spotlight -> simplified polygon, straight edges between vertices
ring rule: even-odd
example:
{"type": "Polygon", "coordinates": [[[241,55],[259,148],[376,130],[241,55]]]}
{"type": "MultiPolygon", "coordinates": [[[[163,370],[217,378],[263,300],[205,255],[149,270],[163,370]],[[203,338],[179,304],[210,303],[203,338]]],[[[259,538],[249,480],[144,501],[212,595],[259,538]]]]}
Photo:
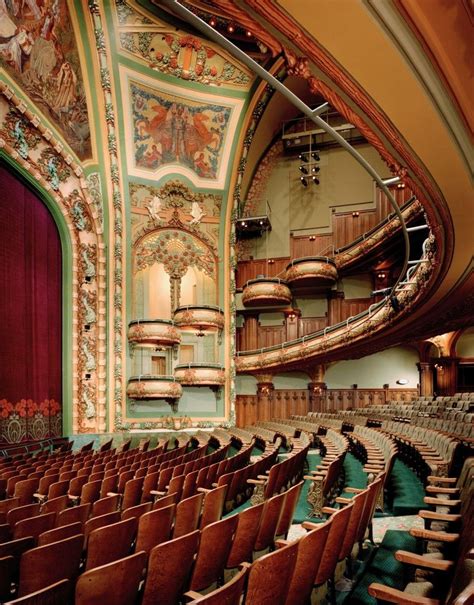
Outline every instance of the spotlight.
{"type": "Polygon", "coordinates": [[[305,162],[309,162],[308,155],[304,153],[300,153],[298,157],[299,159],[305,162]]]}
{"type": "Polygon", "coordinates": [[[300,164],[299,169],[303,174],[307,175],[308,173],[308,171],[306,167],[302,165],[301,166],[300,164]]]}
{"type": "Polygon", "coordinates": [[[320,183],[319,179],[315,176],[312,176],[312,178],[313,184],[317,185],[321,184],[320,183]]]}
{"type": "Polygon", "coordinates": [[[246,30],[246,35],[248,38],[252,37],[253,34],[252,33],[250,30],[246,30]]]}
{"type": "Polygon", "coordinates": [[[317,166],[313,166],[312,171],[311,169],[312,173],[316,173],[315,174],[320,172],[320,167],[317,166]]]}
{"type": "Polygon", "coordinates": [[[235,29],[235,26],[231,23],[229,23],[227,27],[227,32],[231,34],[234,33],[235,29]]]}
{"type": "Polygon", "coordinates": [[[214,28],[216,27],[217,23],[217,19],[215,17],[211,17],[210,22],[209,20],[209,25],[214,28]]]}
{"type": "Polygon", "coordinates": [[[311,156],[314,160],[318,162],[320,161],[320,157],[317,152],[313,152],[312,151],[311,156]]]}
{"type": "Polygon", "coordinates": [[[300,177],[301,184],[305,187],[307,187],[308,184],[307,181],[304,177],[300,177]]]}

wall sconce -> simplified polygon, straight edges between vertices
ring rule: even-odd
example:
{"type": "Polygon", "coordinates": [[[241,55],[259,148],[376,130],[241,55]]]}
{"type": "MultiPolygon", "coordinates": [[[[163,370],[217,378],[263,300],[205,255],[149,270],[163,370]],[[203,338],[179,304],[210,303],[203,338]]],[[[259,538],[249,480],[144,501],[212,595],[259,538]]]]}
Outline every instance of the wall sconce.
{"type": "Polygon", "coordinates": [[[443,365],[436,363],[435,363],[434,367],[437,371],[441,373],[442,371],[443,373],[444,369],[443,365]]]}
{"type": "Polygon", "coordinates": [[[354,211],[353,213],[352,211],[352,217],[355,218],[359,217],[359,213],[358,211],[354,211]]]}
{"type": "Polygon", "coordinates": [[[275,263],[274,259],[268,259],[268,264],[273,265],[275,263]]]}
{"type": "Polygon", "coordinates": [[[385,273],[381,272],[382,273],[378,273],[377,276],[378,279],[385,279],[386,275],[385,273]]]}
{"type": "Polygon", "coordinates": [[[400,385],[404,385],[408,384],[409,380],[405,378],[401,378],[397,380],[396,383],[400,385]]]}
{"type": "Polygon", "coordinates": [[[260,391],[262,395],[268,396],[270,392],[270,388],[267,386],[263,386],[260,391]]]}
{"type": "Polygon", "coordinates": [[[287,317],[290,321],[294,321],[292,320],[296,319],[296,313],[293,311],[292,311],[288,313],[287,317]]]}
{"type": "Polygon", "coordinates": [[[209,25],[214,28],[216,27],[217,23],[217,21],[215,17],[211,17],[210,22],[209,20],[209,25]]]}
{"type": "Polygon", "coordinates": [[[235,25],[231,23],[229,23],[227,27],[227,31],[230,35],[231,34],[235,32],[235,25]]]}
{"type": "Polygon", "coordinates": [[[309,237],[309,241],[314,241],[316,240],[316,236],[314,235],[310,235],[309,237]]]}

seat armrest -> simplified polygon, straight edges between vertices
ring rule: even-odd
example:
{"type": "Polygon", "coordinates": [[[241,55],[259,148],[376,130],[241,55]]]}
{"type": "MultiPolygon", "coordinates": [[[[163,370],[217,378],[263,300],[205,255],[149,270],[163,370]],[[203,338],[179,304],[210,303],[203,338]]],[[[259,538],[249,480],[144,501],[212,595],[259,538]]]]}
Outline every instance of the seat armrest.
{"type": "Polygon", "coordinates": [[[365,491],[361,488],[349,487],[345,487],[344,490],[345,492],[352,493],[360,493],[363,491],[365,491]]]}
{"type": "Polygon", "coordinates": [[[461,520],[462,516],[461,514],[445,513],[439,513],[434,511],[426,510],[419,510],[418,516],[423,519],[439,521],[452,522],[457,522],[461,520]]]}
{"type": "Polygon", "coordinates": [[[455,488],[436,486],[427,486],[425,489],[426,492],[430,494],[434,493],[458,495],[460,491],[460,489],[459,488],[455,488]]]}
{"type": "Polygon", "coordinates": [[[373,583],[368,586],[368,591],[370,595],[378,600],[401,605],[440,605],[440,600],[415,596],[400,590],[377,583],[373,583]]]}
{"type": "Polygon", "coordinates": [[[424,503],[436,506],[445,506],[450,507],[457,506],[461,504],[461,500],[454,500],[444,499],[433,497],[425,497],[424,499],[424,503]]]}
{"type": "Polygon", "coordinates": [[[285,547],[292,543],[288,540],[282,539],[278,539],[280,540],[275,541],[275,545],[277,548],[278,549],[284,548],[285,547]]]}
{"type": "Polygon", "coordinates": [[[324,514],[331,515],[337,512],[340,510],[332,507],[323,507],[320,511],[324,514]]]}
{"type": "Polygon", "coordinates": [[[454,566],[454,562],[449,560],[443,560],[431,558],[428,556],[424,556],[407,551],[400,550],[395,552],[395,558],[400,562],[416,566],[417,567],[429,569],[436,571],[448,571],[454,566]]]}
{"type": "Polygon", "coordinates": [[[302,523],[302,527],[307,530],[310,531],[319,527],[320,527],[320,524],[305,521],[305,522],[302,523]]]}
{"type": "Polygon", "coordinates": [[[335,502],[341,504],[348,504],[352,502],[352,498],[348,498],[340,496],[335,498],[335,502]]]}
{"type": "Polygon", "coordinates": [[[429,476],[428,475],[427,480],[430,483],[435,483],[452,484],[456,484],[457,480],[456,478],[447,477],[429,476]]]}
{"type": "Polygon", "coordinates": [[[455,542],[459,540],[460,535],[456,533],[451,533],[440,531],[436,531],[417,528],[412,528],[409,533],[415,538],[419,538],[424,540],[444,542],[451,543],[455,542]]]}

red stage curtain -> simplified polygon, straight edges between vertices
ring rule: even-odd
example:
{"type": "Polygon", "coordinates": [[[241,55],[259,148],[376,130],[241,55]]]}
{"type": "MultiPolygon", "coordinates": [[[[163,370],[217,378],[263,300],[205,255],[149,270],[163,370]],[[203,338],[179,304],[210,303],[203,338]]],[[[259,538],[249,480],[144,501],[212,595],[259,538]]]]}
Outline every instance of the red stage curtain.
{"type": "Polygon", "coordinates": [[[59,234],[53,218],[42,201],[4,166],[0,164],[0,441],[15,442],[61,435],[62,357],[62,255],[59,234]]]}

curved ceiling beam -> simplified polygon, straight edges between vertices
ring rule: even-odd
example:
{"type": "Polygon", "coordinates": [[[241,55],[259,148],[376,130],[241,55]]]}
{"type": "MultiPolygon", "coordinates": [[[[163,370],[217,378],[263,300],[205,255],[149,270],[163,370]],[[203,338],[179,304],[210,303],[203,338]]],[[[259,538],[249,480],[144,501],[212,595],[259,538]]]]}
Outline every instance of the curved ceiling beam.
{"type": "MultiPolygon", "coordinates": [[[[175,0],[161,0],[163,4],[193,26],[214,41],[218,43],[283,95],[306,116],[335,140],[363,167],[385,193],[391,205],[401,224],[404,241],[405,256],[401,272],[390,292],[394,294],[397,286],[404,278],[406,274],[410,252],[410,246],[409,235],[405,225],[403,216],[387,184],[367,160],[355,149],[336,131],[325,122],[319,115],[326,109],[327,103],[315,109],[311,108],[265,69],[209,25],[175,0]]],[[[393,178],[397,180],[390,179],[390,184],[399,180],[399,176],[393,178]]]]}

